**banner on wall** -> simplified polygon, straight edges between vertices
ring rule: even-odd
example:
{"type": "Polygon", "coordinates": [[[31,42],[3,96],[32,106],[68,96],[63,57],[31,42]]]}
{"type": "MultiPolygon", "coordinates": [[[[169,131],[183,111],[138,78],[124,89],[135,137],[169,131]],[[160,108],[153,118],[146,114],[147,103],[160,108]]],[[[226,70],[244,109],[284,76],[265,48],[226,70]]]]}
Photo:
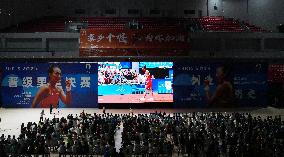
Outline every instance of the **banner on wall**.
{"type": "Polygon", "coordinates": [[[175,63],[174,68],[175,72],[174,83],[174,101],[177,107],[223,107],[252,106],[264,106],[267,102],[267,64],[252,63],[232,64],[217,62],[192,63],[186,62],[188,63],[175,63]]]}
{"type": "Polygon", "coordinates": [[[184,56],[188,55],[188,49],[179,49],[171,48],[173,49],[165,48],[142,48],[144,49],[130,48],[125,49],[123,48],[119,49],[111,48],[80,48],[79,50],[80,52],[79,53],[80,57],[89,56],[145,56],[149,57],[154,56],[184,56]]]}
{"type": "Polygon", "coordinates": [[[1,91],[2,101],[3,107],[10,108],[27,108],[34,107],[38,108],[45,107],[50,107],[51,104],[54,107],[64,107],[77,108],[86,107],[88,108],[97,107],[97,63],[77,63],[71,62],[73,63],[1,63],[0,66],[3,72],[2,74],[1,91]]]}
{"type": "Polygon", "coordinates": [[[82,29],[80,32],[80,56],[85,56],[89,54],[97,53],[97,55],[107,53],[104,51],[110,51],[115,50],[120,53],[111,55],[121,55],[121,53],[128,53],[128,51],[143,51],[144,49],[147,51],[161,51],[158,49],[163,49],[163,52],[166,52],[166,50],[174,50],[187,49],[189,48],[188,37],[187,33],[182,31],[174,30],[130,30],[132,29],[125,30],[99,29],[82,29]]]}
{"type": "Polygon", "coordinates": [[[175,71],[173,87],[174,91],[174,101],[176,105],[176,106],[183,107],[207,107],[207,102],[205,98],[204,83],[205,80],[209,80],[209,84],[212,90],[215,90],[216,87],[215,72],[214,72],[217,65],[208,63],[195,63],[183,62],[179,62],[175,64],[174,65],[174,71],[175,71]]]}
{"type": "Polygon", "coordinates": [[[188,47],[188,38],[187,33],[175,30],[167,31],[169,30],[154,30],[156,31],[150,30],[114,30],[108,29],[104,30],[90,29],[82,29],[80,33],[80,48],[175,48],[179,49],[188,47]]]}
{"type": "Polygon", "coordinates": [[[255,106],[265,106],[268,104],[267,95],[268,90],[267,77],[267,71],[268,67],[267,63],[236,63],[238,64],[234,64],[234,70],[233,74],[234,78],[233,77],[234,82],[235,94],[237,101],[237,103],[241,106],[248,106],[246,107],[255,106]]]}

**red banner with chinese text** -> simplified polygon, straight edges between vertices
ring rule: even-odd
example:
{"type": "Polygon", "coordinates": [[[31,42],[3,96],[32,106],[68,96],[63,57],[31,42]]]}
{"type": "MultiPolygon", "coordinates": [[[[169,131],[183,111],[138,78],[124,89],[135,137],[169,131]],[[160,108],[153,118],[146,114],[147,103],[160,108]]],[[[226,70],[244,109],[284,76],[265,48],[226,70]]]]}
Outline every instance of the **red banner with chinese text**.
{"type": "MultiPolygon", "coordinates": [[[[80,33],[80,56],[88,56],[88,53],[95,52],[97,56],[101,56],[99,52],[116,51],[125,52],[134,50],[142,52],[150,50],[151,51],[158,51],[179,50],[184,50],[189,48],[188,37],[187,33],[185,32],[174,30],[146,30],[148,29],[142,30],[113,30],[107,29],[103,30],[91,29],[83,29],[80,33]]],[[[112,55],[121,55],[121,53],[118,54],[112,53],[112,55]]]]}

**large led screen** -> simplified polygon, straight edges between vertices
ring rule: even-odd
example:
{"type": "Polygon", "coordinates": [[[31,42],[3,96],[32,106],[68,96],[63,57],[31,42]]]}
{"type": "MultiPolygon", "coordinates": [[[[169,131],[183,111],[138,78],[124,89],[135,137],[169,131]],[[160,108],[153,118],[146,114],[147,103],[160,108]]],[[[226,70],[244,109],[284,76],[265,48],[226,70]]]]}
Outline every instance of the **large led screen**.
{"type": "Polygon", "coordinates": [[[173,62],[98,62],[98,103],[140,103],[163,102],[173,102],[173,91],[172,87],[173,77],[173,62]]]}
{"type": "Polygon", "coordinates": [[[1,91],[1,102],[5,108],[43,108],[52,106],[55,107],[71,107],[69,108],[85,107],[90,108],[97,107],[97,63],[83,63],[74,62],[70,63],[0,63],[0,67],[2,72],[1,91]]]}

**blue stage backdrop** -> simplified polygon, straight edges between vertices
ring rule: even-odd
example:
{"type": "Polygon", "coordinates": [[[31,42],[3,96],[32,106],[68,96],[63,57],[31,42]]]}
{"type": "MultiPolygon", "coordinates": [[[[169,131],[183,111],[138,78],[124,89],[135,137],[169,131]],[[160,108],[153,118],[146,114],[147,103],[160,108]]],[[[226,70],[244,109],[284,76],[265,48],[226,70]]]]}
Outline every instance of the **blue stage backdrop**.
{"type": "Polygon", "coordinates": [[[174,72],[175,70],[173,87],[174,93],[174,98],[175,106],[180,107],[206,107],[207,103],[205,98],[204,85],[204,80],[211,80],[209,84],[212,90],[215,90],[216,86],[215,73],[216,63],[195,63],[183,62],[179,62],[174,64],[174,72]]]}
{"type": "Polygon", "coordinates": [[[267,76],[268,65],[265,63],[241,63],[237,64],[234,64],[233,79],[233,83],[235,91],[235,96],[237,101],[237,105],[250,107],[251,106],[267,106],[268,104],[268,82],[267,84],[268,74],[267,76]]]}
{"type": "Polygon", "coordinates": [[[232,88],[232,93],[234,93],[233,99],[230,107],[247,106],[263,106],[267,105],[267,64],[259,63],[235,63],[213,62],[175,62],[174,67],[174,71],[175,71],[173,87],[174,91],[174,102],[176,107],[214,107],[214,105],[210,106],[209,102],[210,102],[205,91],[205,83],[209,84],[209,95],[213,97],[216,93],[218,85],[216,74],[217,69],[221,67],[226,67],[227,80],[231,84],[232,88]],[[206,79],[208,82],[204,83],[206,79]]]}
{"type": "MultiPolygon", "coordinates": [[[[98,82],[97,75],[97,63],[81,63],[75,62],[69,63],[65,63],[59,62],[61,63],[0,63],[0,65],[3,70],[3,77],[1,85],[1,91],[3,107],[10,108],[27,108],[31,107],[32,102],[37,92],[39,91],[40,87],[46,85],[48,82],[48,69],[51,64],[59,66],[61,70],[61,82],[57,84],[57,87],[63,89],[64,93],[66,93],[66,89],[65,82],[66,79],[71,80],[71,91],[72,99],[70,105],[65,105],[59,98],[59,107],[82,108],[80,107],[93,108],[97,108],[97,86],[98,82]]],[[[35,107],[41,107],[38,103],[35,107]]]]}

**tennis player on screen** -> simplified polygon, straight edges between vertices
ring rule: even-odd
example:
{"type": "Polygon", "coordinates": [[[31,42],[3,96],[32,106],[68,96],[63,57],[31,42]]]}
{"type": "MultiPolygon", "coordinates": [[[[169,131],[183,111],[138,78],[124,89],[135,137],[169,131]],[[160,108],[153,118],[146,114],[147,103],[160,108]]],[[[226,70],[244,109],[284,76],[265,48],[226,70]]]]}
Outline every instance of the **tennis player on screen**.
{"type": "Polygon", "coordinates": [[[66,95],[65,92],[55,84],[61,82],[61,70],[58,66],[54,65],[51,65],[48,70],[49,80],[49,82],[45,85],[40,88],[36,94],[32,103],[32,106],[30,107],[34,108],[38,106],[42,108],[46,108],[51,107],[56,108],[59,103],[59,99],[60,100],[66,105],[72,104],[71,103],[71,80],[66,80],[66,95]]]}
{"type": "Polygon", "coordinates": [[[151,94],[152,97],[147,100],[153,101],[154,100],[153,97],[152,82],[152,76],[149,71],[150,70],[146,70],[145,66],[143,69],[144,72],[145,70],[145,76],[144,74],[145,78],[145,90],[143,98],[139,99],[142,101],[146,101],[145,100],[147,93],[150,94],[151,94]]]}

